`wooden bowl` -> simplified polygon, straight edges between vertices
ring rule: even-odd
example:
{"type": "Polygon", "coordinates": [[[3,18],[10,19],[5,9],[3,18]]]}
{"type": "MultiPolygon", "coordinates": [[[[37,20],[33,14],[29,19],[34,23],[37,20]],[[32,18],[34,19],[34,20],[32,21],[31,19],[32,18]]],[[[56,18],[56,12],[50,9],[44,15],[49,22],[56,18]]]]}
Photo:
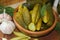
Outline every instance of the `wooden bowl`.
{"type": "Polygon", "coordinates": [[[23,28],[22,26],[17,23],[19,22],[16,22],[15,17],[15,12],[18,10],[16,9],[14,13],[13,20],[16,25],[16,26],[19,30],[27,35],[34,37],[42,36],[47,34],[53,30],[54,29],[57,22],[57,14],[56,16],[57,11],[56,13],[55,11],[52,7],[53,13],[53,14],[55,18],[53,25],[49,28],[43,31],[35,32],[33,32],[23,28]]]}

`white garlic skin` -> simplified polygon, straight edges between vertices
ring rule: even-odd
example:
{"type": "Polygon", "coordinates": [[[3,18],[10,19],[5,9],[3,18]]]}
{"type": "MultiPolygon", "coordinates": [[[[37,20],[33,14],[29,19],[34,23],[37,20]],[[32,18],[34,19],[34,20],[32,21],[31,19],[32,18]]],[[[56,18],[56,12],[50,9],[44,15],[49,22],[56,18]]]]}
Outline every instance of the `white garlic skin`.
{"type": "Polygon", "coordinates": [[[12,20],[12,17],[6,13],[5,12],[5,18],[4,15],[4,14],[0,14],[0,19],[6,18],[4,19],[6,19],[10,21],[12,20]]]}
{"type": "Polygon", "coordinates": [[[0,24],[0,29],[2,32],[2,33],[6,34],[10,34],[14,31],[15,27],[14,23],[11,21],[3,21],[1,25],[0,24]]]}
{"type": "Polygon", "coordinates": [[[1,23],[3,18],[3,14],[0,14],[0,23],[1,23]]]}
{"type": "Polygon", "coordinates": [[[12,17],[10,15],[6,14],[4,15],[6,15],[5,18],[10,21],[12,20],[12,17]]]}

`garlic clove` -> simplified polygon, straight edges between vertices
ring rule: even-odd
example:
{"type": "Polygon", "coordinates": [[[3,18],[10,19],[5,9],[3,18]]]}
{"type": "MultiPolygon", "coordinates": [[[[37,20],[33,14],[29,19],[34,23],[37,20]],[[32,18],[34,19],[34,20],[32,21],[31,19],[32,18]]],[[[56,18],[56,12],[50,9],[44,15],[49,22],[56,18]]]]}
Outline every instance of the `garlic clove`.
{"type": "Polygon", "coordinates": [[[3,14],[0,14],[0,23],[2,23],[4,16],[3,18],[3,14]]]}
{"type": "MultiPolygon", "coordinates": [[[[6,13],[5,14],[5,19],[6,19],[10,21],[12,20],[12,17],[6,13]]],[[[0,19],[4,19],[4,14],[0,14],[0,19]]]]}
{"type": "Polygon", "coordinates": [[[5,13],[5,19],[9,20],[10,22],[12,19],[13,18],[9,15],[5,13]]]}
{"type": "Polygon", "coordinates": [[[0,19],[0,24],[1,24],[3,19],[0,19]]]}
{"type": "Polygon", "coordinates": [[[0,14],[0,19],[4,18],[3,17],[3,14],[0,14]]]}

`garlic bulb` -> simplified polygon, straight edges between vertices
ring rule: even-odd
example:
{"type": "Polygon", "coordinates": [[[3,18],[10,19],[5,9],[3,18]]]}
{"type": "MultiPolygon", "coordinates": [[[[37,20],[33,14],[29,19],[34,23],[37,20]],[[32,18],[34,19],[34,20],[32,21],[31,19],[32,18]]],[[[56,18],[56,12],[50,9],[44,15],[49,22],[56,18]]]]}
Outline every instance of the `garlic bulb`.
{"type": "Polygon", "coordinates": [[[0,14],[0,23],[1,23],[3,18],[3,14],[0,14]]]}
{"type": "Polygon", "coordinates": [[[0,14],[0,19],[6,18],[4,19],[6,19],[10,21],[12,20],[12,17],[9,15],[5,13],[5,17],[4,17],[4,13],[2,14],[0,14]]]}
{"type": "Polygon", "coordinates": [[[9,20],[10,22],[12,19],[13,18],[9,15],[5,13],[5,19],[9,20]]]}
{"type": "Polygon", "coordinates": [[[0,27],[0,31],[1,29],[2,33],[6,34],[10,34],[14,31],[15,27],[14,23],[11,21],[4,20],[1,24],[0,27]]]}

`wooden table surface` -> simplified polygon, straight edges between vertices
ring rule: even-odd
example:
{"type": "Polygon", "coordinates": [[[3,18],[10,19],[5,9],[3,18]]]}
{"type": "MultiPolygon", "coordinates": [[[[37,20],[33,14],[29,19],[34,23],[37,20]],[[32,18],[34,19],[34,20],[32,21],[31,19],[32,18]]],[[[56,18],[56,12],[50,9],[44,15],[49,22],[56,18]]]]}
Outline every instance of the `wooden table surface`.
{"type": "MultiPolygon", "coordinates": [[[[37,38],[40,40],[60,40],[60,35],[57,31],[53,30],[52,32],[47,35],[37,38]]],[[[0,38],[7,38],[9,40],[12,38],[16,37],[15,36],[13,33],[9,35],[4,34],[0,32],[0,38]]],[[[35,39],[33,38],[31,38],[31,40],[35,39]]]]}

